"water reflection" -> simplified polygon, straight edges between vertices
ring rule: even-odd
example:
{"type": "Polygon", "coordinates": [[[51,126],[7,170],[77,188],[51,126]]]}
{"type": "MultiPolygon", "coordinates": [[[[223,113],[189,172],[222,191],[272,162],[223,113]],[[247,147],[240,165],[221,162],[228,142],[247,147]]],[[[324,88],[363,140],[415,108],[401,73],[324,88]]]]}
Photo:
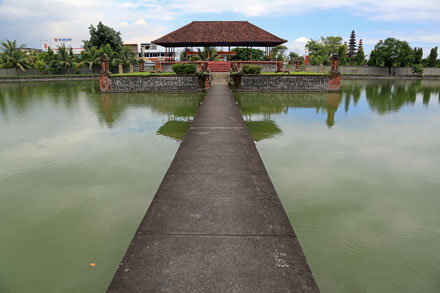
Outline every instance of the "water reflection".
{"type": "Polygon", "coordinates": [[[440,122],[440,107],[439,103],[440,81],[430,80],[415,81],[395,80],[342,81],[340,95],[276,94],[236,94],[244,116],[249,123],[257,122],[248,127],[252,134],[258,133],[262,138],[257,147],[301,244],[322,292],[438,292],[440,287],[440,252],[440,215],[437,210],[440,205],[440,139],[438,135],[440,122]],[[266,121],[274,127],[267,131],[266,121]]]}
{"type": "Polygon", "coordinates": [[[191,122],[197,111],[204,94],[202,93],[141,93],[129,94],[123,93],[101,94],[99,89],[99,85],[95,82],[83,82],[79,83],[63,82],[58,83],[52,83],[48,86],[42,83],[20,83],[0,84],[0,110],[4,119],[8,119],[8,111],[12,109],[18,114],[25,117],[29,108],[33,110],[37,103],[43,104],[49,102],[56,107],[60,107],[74,113],[80,107],[79,102],[82,97],[87,96],[87,102],[95,111],[100,122],[110,128],[117,127],[118,123],[123,119],[128,109],[133,108],[145,108],[150,110],[155,113],[167,115],[167,122],[157,130],[157,134],[163,135],[175,140],[182,140],[189,128],[191,122]]]}
{"type": "Polygon", "coordinates": [[[326,112],[327,116],[326,123],[328,127],[332,127],[335,123],[335,114],[339,105],[339,94],[331,93],[236,93],[235,97],[237,101],[250,132],[255,141],[269,138],[282,133],[281,130],[274,120],[272,116],[282,114],[288,114],[290,108],[309,108],[316,109],[316,113],[326,112]],[[260,119],[257,121],[252,121],[255,119],[260,119]]]}
{"type": "Polygon", "coordinates": [[[97,82],[52,82],[48,83],[0,83],[0,292],[104,292],[112,277],[136,229],[176,152],[178,145],[175,141],[183,138],[199,106],[202,95],[173,93],[169,94],[117,94],[101,95],[97,82]],[[89,265],[90,261],[98,264],[93,269],[89,265]]]}
{"type": "Polygon", "coordinates": [[[166,115],[168,121],[158,129],[157,134],[163,135],[176,140],[182,140],[188,130],[193,118],[197,111],[204,94],[198,93],[138,93],[132,94],[120,93],[114,93],[110,94],[102,94],[100,101],[94,100],[99,103],[96,107],[98,112],[98,116],[108,127],[112,128],[117,121],[123,117],[127,109],[131,107],[140,108],[146,107],[155,112],[166,115]]]}
{"type": "Polygon", "coordinates": [[[351,105],[355,107],[362,95],[365,95],[371,110],[375,111],[380,114],[399,111],[402,107],[407,106],[414,105],[418,96],[423,97],[423,104],[427,106],[432,96],[437,96],[440,102],[440,94],[438,86],[438,81],[434,80],[371,80],[366,81],[360,80],[358,81],[343,82],[341,86],[341,101],[344,105],[345,112],[349,111],[351,105]]]}
{"type": "Polygon", "coordinates": [[[7,118],[8,108],[9,107],[13,108],[17,114],[25,115],[29,107],[36,103],[41,103],[49,101],[54,105],[62,107],[66,109],[72,109],[78,102],[81,92],[87,92],[93,94],[99,92],[99,84],[87,82],[82,83],[62,82],[53,82],[48,86],[44,83],[0,83],[0,109],[5,118],[7,118]]]}
{"type": "Polygon", "coordinates": [[[275,121],[274,116],[283,114],[288,115],[289,109],[308,108],[312,108],[316,109],[316,114],[326,113],[327,117],[324,123],[330,128],[335,125],[335,115],[340,107],[344,108],[345,113],[349,112],[352,108],[356,107],[361,97],[365,97],[369,107],[373,111],[383,115],[392,112],[399,111],[402,107],[414,105],[418,97],[421,97],[422,103],[427,107],[432,97],[437,97],[440,104],[440,93],[437,80],[432,80],[355,80],[353,81],[347,81],[342,83],[340,93],[236,93],[235,97],[242,112],[244,118],[255,141],[270,138],[282,133],[282,131],[275,121]]]}

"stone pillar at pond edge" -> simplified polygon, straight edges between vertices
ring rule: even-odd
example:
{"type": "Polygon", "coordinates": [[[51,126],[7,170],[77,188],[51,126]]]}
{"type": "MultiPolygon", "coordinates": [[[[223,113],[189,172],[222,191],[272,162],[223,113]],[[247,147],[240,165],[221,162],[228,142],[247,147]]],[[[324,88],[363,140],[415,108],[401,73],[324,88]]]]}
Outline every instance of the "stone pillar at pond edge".
{"type": "Polygon", "coordinates": [[[100,84],[100,86],[101,92],[105,92],[110,90],[111,88],[111,80],[109,76],[110,76],[109,64],[110,60],[106,55],[107,54],[103,54],[100,60],[101,62],[100,84]]]}
{"type": "Polygon", "coordinates": [[[130,73],[133,73],[134,71],[134,65],[132,64],[130,64],[129,70],[130,68],[130,73]]]}
{"type": "Polygon", "coordinates": [[[334,72],[339,72],[339,63],[338,65],[339,60],[339,56],[337,54],[333,54],[331,57],[331,70],[332,74],[334,72]]]}
{"type": "Polygon", "coordinates": [[[144,68],[145,64],[143,59],[140,59],[139,62],[139,72],[144,72],[145,70],[144,68]]]}
{"type": "Polygon", "coordinates": [[[328,87],[329,91],[338,91],[340,90],[341,74],[340,76],[338,61],[339,63],[339,57],[337,54],[333,54],[331,58],[331,71],[330,73],[328,87]]]}
{"type": "Polygon", "coordinates": [[[283,68],[283,61],[276,61],[276,72],[281,72],[283,68]]]}
{"type": "Polygon", "coordinates": [[[119,74],[123,74],[124,72],[122,64],[120,64],[118,65],[119,73],[119,74]]]}

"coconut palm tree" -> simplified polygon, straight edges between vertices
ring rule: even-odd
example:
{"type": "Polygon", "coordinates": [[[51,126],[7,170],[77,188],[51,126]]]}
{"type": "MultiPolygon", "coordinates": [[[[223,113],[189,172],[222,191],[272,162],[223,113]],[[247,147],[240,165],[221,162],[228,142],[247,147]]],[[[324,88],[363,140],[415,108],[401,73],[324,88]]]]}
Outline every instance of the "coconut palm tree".
{"type": "Polygon", "coordinates": [[[60,45],[62,46],[58,46],[58,52],[56,55],[56,59],[54,60],[59,68],[65,68],[69,73],[69,70],[77,65],[77,63],[74,57],[69,54],[69,48],[66,47],[65,44],[60,45]]]}
{"type": "Polygon", "coordinates": [[[119,53],[117,53],[115,58],[113,59],[112,64],[117,65],[121,64],[124,67],[126,67],[130,65],[131,64],[137,64],[138,62],[134,53],[125,47],[122,47],[119,53]]]}
{"type": "Polygon", "coordinates": [[[15,40],[13,41],[7,40],[0,43],[0,50],[3,51],[2,56],[2,63],[0,66],[0,68],[15,68],[17,76],[19,75],[19,69],[25,72],[27,67],[28,69],[29,59],[25,52],[20,51],[26,46],[24,44],[17,47],[17,44],[15,40]]]}
{"type": "Polygon", "coordinates": [[[217,53],[217,50],[213,47],[204,47],[204,49],[202,52],[199,48],[198,51],[198,56],[200,60],[205,61],[215,61],[219,59],[219,57],[217,53]]]}
{"type": "Polygon", "coordinates": [[[85,52],[84,50],[81,57],[82,61],[77,64],[76,68],[86,65],[90,69],[95,73],[95,66],[99,66],[101,63],[100,59],[103,53],[102,47],[98,49],[96,46],[92,46],[94,47],[88,48],[85,52]]]}
{"type": "Polygon", "coordinates": [[[33,68],[37,69],[41,75],[48,69],[48,66],[46,62],[42,59],[38,58],[33,64],[33,68]]]}

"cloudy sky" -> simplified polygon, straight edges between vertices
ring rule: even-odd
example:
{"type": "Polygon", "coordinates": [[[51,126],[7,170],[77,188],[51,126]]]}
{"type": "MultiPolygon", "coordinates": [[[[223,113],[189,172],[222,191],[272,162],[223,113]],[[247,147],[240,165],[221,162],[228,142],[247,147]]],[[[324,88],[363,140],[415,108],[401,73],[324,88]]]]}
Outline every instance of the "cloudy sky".
{"type": "Polygon", "coordinates": [[[426,55],[433,46],[440,46],[440,0],[271,0],[240,0],[205,1],[199,0],[40,0],[0,0],[0,40],[13,39],[30,47],[41,48],[41,40],[72,37],[83,39],[88,37],[88,27],[101,21],[121,32],[124,42],[147,42],[176,29],[194,20],[247,20],[289,41],[287,45],[291,51],[303,52],[305,42],[309,39],[335,35],[348,39],[351,30],[355,29],[358,39],[364,39],[366,51],[370,51],[378,40],[388,37],[393,37],[408,41],[413,46],[423,46],[426,55]]]}

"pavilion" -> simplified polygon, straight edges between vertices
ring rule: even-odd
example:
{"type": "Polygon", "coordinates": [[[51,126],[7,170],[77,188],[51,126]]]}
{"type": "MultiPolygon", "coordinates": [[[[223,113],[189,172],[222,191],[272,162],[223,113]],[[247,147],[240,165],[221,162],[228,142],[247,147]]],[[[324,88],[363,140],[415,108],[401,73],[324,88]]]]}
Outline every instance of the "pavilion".
{"type": "MultiPolygon", "coordinates": [[[[287,40],[278,37],[246,21],[194,21],[156,40],[151,42],[166,48],[166,55],[169,61],[175,61],[176,52],[174,48],[183,47],[189,48],[200,47],[228,47],[228,52],[221,51],[217,54],[227,56],[228,61],[232,54],[231,47],[243,47],[250,48],[251,53],[253,47],[264,47],[265,59],[271,59],[271,55],[272,48],[287,42],[287,40]]],[[[252,53],[249,58],[252,60],[252,53]]]]}

